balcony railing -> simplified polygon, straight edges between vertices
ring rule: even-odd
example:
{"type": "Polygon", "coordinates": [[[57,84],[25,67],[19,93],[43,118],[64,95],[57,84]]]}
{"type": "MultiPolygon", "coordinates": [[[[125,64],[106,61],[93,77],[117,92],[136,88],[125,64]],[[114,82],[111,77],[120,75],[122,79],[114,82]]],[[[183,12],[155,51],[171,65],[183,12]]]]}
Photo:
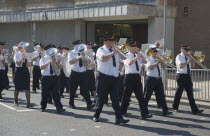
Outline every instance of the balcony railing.
{"type": "Polygon", "coordinates": [[[47,11],[60,10],[75,9],[90,8],[99,7],[112,6],[116,5],[131,4],[138,4],[153,5],[157,5],[158,1],[159,0],[118,0],[102,1],[94,1],[94,0],[91,2],[79,2],[72,5],[63,6],[55,7],[39,8],[28,9],[14,10],[1,10],[0,8],[0,14],[6,14],[15,13],[32,12],[38,12],[47,11]]]}

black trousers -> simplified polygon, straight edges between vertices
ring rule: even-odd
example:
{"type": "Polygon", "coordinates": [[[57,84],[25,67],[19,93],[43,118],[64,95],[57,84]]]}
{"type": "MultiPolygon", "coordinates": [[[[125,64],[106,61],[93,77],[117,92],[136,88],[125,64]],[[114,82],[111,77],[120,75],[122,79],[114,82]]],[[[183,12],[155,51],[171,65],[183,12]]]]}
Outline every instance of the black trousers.
{"type": "Polygon", "coordinates": [[[90,92],[93,93],[93,91],[97,91],[96,90],[95,84],[96,85],[95,81],[95,77],[94,70],[88,70],[86,71],[87,81],[87,87],[90,92]]]}
{"type": "Polygon", "coordinates": [[[147,107],[146,110],[146,114],[150,113],[148,111],[148,104],[151,97],[154,91],[155,91],[156,95],[157,98],[158,96],[159,103],[162,108],[163,112],[169,111],[168,110],[168,108],[166,102],[164,91],[163,85],[162,78],[158,78],[152,77],[147,76],[145,82],[145,90],[144,94],[145,106],[147,107]]]}
{"type": "Polygon", "coordinates": [[[52,94],[52,97],[54,101],[56,108],[57,109],[62,109],[63,107],[62,103],[61,102],[59,91],[59,77],[57,76],[42,76],[41,80],[42,88],[42,92],[41,97],[42,95],[41,102],[41,108],[44,109],[47,107],[47,104],[49,96],[52,94]]]}
{"type": "Polygon", "coordinates": [[[5,72],[6,76],[5,74],[6,78],[6,83],[5,81],[6,85],[6,89],[10,88],[9,87],[9,81],[8,72],[9,68],[8,70],[8,66],[9,65],[5,66],[5,72]]]}
{"type": "Polygon", "coordinates": [[[69,103],[70,105],[74,105],[74,100],[76,92],[78,88],[79,85],[80,87],[80,93],[84,98],[87,104],[87,105],[91,105],[92,103],[91,98],[90,100],[90,95],[87,88],[87,83],[86,72],[78,72],[72,71],[70,77],[70,99],[69,103]]]}
{"type": "Polygon", "coordinates": [[[127,110],[129,105],[129,101],[132,94],[134,92],[139,104],[139,106],[141,110],[141,115],[142,117],[145,116],[146,106],[145,108],[144,99],[142,88],[141,78],[139,74],[126,74],[125,77],[125,90],[123,94],[121,105],[121,109],[122,113],[123,114],[127,113],[127,110]]]}
{"type": "Polygon", "coordinates": [[[97,98],[98,96],[97,106],[94,117],[99,117],[102,110],[103,106],[107,99],[108,98],[108,94],[110,93],[110,97],[112,102],[112,106],[115,112],[115,115],[117,119],[123,118],[120,110],[119,101],[119,79],[118,77],[110,76],[104,74],[99,72],[98,77],[97,96],[98,94],[97,98]]]}
{"type": "Polygon", "coordinates": [[[61,69],[60,80],[60,95],[63,95],[65,87],[68,92],[70,89],[69,81],[69,77],[66,77],[65,73],[64,73],[63,69],[61,69]]]}
{"type": "Polygon", "coordinates": [[[4,70],[0,70],[0,92],[2,90],[3,91],[6,87],[6,71],[4,70]]]}
{"type": "Polygon", "coordinates": [[[186,90],[188,98],[191,108],[192,112],[197,112],[198,108],[196,104],[195,105],[195,101],[193,91],[193,84],[191,78],[191,76],[187,74],[177,74],[176,78],[178,86],[176,92],[173,105],[173,109],[178,109],[181,97],[184,89],[186,90]]]}
{"type": "Polygon", "coordinates": [[[39,66],[33,66],[33,91],[36,91],[37,88],[39,88],[39,80],[41,80],[41,71],[39,66]]]}

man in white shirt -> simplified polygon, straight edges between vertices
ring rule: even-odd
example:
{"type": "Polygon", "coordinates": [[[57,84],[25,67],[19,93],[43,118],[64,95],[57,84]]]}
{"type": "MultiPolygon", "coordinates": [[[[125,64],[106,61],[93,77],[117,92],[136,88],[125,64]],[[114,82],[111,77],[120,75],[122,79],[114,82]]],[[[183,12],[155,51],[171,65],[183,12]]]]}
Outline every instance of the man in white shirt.
{"type": "Polygon", "coordinates": [[[93,121],[97,122],[99,121],[99,117],[102,110],[103,106],[107,99],[108,94],[110,93],[110,97],[112,101],[112,106],[115,112],[116,120],[115,122],[116,124],[127,123],[130,121],[128,120],[123,119],[120,109],[119,102],[119,77],[118,79],[119,73],[119,62],[121,57],[116,50],[113,50],[112,52],[113,40],[114,40],[113,37],[107,37],[109,36],[105,37],[104,36],[103,42],[104,40],[104,46],[100,47],[97,51],[96,55],[97,59],[98,69],[97,69],[99,73],[98,75],[98,79],[97,92],[98,100],[97,105],[98,103],[94,116],[93,121]]]}
{"type": "Polygon", "coordinates": [[[66,91],[69,92],[70,90],[69,79],[71,71],[70,65],[68,61],[68,54],[70,49],[68,48],[70,47],[62,47],[63,54],[62,54],[64,58],[62,59],[63,67],[61,70],[60,81],[60,95],[63,99],[64,98],[63,94],[64,92],[65,87],[66,89],[66,91]]]}
{"type": "Polygon", "coordinates": [[[188,45],[181,45],[181,53],[177,55],[176,60],[177,72],[177,76],[176,78],[178,86],[176,92],[173,105],[173,110],[176,112],[180,112],[178,109],[181,97],[184,89],[186,90],[187,94],[191,109],[193,114],[201,113],[204,111],[203,109],[199,110],[195,102],[193,91],[193,84],[190,73],[191,73],[191,68],[195,67],[195,63],[192,58],[190,54],[190,50],[188,45]]]}
{"type": "Polygon", "coordinates": [[[93,95],[95,99],[96,95],[96,91],[95,82],[95,74],[94,72],[96,64],[95,61],[95,54],[92,49],[92,44],[89,40],[87,43],[86,41],[87,49],[87,50],[91,50],[93,51],[88,53],[90,54],[86,54],[90,57],[91,61],[90,63],[87,67],[87,72],[86,70],[87,74],[87,79],[88,77],[87,83],[88,87],[88,91],[90,91],[92,97],[93,95]]]}
{"type": "Polygon", "coordinates": [[[169,112],[168,109],[165,97],[164,91],[163,84],[161,76],[161,70],[165,68],[165,65],[163,61],[157,56],[158,52],[159,51],[155,48],[151,48],[152,53],[150,57],[147,58],[146,70],[146,74],[147,76],[145,82],[145,90],[144,95],[146,110],[147,108],[146,114],[150,113],[149,112],[147,107],[150,99],[154,91],[156,92],[156,97],[157,95],[160,104],[163,111],[163,116],[169,115],[173,113],[171,112],[169,112]]]}
{"type": "Polygon", "coordinates": [[[87,104],[87,109],[90,109],[94,107],[95,106],[92,102],[90,98],[90,95],[87,89],[87,84],[86,71],[86,67],[83,60],[86,59],[88,65],[90,62],[90,58],[83,52],[79,52],[75,50],[75,48],[77,45],[82,43],[82,41],[80,40],[78,40],[72,43],[74,46],[74,50],[70,51],[68,55],[68,60],[71,66],[70,84],[70,99],[69,104],[71,108],[76,109],[74,102],[75,95],[79,85],[80,87],[80,93],[84,98],[87,104]]]}
{"type": "MultiPolygon", "coordinates": [[[[47,106],[47,102],[51,93],[55,104],[57,112],[60,113],[64,112],[66,110],[62,108],[64,107],[63,106],[61,102],[59,91],[59,74],[58,76],[55,70],[57,69],[54,67],[61,67],[60,63],[57,63],[56,61],[55,54],[51,56],[48,56],[46,53],[45,56],[42,57],[40,61],[40,66],[42,77],[41,81],[42,87],[42,93],[41,104],[41,108],[42,112],[44,112],[47,106]]],[[[55,48],[55,45],[50,44],[45,47],[45,50],[48,50],[52,48],[55,48]]]]}
{"type": "Polygon", "coordinates": [[[34,48],[36,49],[33,53],[33,59],[32,57],[33,63],[33,72],[32,70],[33,74],[33,86],[32,90],[36,93],[36,89],[40,89],[39,84],[39,80],[41,80],[41,71],[39,66],[41,55],[41,46],[38,44],[36,44],[34,48]]]}
{"type": "Polygon", "coordinates": [[[146,60],[144,56],[138,52],[136,51],[137,47],[136,43],[132,42],[130,42],[129,45],[129,51],[126,55],[129,59],[124,60],[125,72],[125,80],[124,85],[125,89],[123,95],[121,103],[121,110],[123,115],[126,116],[127,116],[127,110],[129,105],[129,101],[132,94],[134,92],[139,104],[142,119],[150,118],[153,116],[149,114],[144,113],[146,112],[144,101],[144,98],[142,89],[141,76],[140,77],[141,69],[141,65],[146,63],[146,60]]]}

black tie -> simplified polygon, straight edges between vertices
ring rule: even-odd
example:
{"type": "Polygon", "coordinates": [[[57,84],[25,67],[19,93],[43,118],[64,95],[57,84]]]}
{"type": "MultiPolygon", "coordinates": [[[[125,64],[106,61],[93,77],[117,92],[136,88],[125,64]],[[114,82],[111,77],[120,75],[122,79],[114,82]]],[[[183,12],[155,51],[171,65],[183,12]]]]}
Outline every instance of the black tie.
{"type": "Polygon", "coordinates": [[[51,62],[50,65],[50,74],[53,75],[53,70],[51,62]]]}
{"type": "MultiPolygon", "coordinates": [[[[113,66],[116,67],[116,65],[115,56],[113,54],[112,58],[113,62],[113,66]]],[[[111,48],[110,50],[109,48],[110,52],[112,52],[111,48]]]]}
{"type": "MultiPolygon", "coordinates": [[[[160,72],[159,63],[157,66],[158,74],[159,78],[160,76],[160,72]]],[[[155,61],[156,61],[156,60],[155,59],[155,61]]]]}
{"type": "MultiPolygon", "coordinates": [[[[190,74],[190,67],[188,63],[187,66],[187,73],[190,74]]],[[[185,58],[186,62],[188,60],[186,55],[185,58]]]]}
{"type": "MultiPolygon", "coordinates": [[[[82,59],[79,59],[79,66],[82,67],[83,63],[82,64],[82,59]]],[[[77,54],[80,56],[80,53],[77,54]]]]}
{"type": "MultiPolygon", "coordinates": [[[[136,60],[135,64],[136,66],[136,70],[139,71],[138,60],[136,60]]],[[[134,59],[136,57],[135,53],[134,55],[134,59]]]]}

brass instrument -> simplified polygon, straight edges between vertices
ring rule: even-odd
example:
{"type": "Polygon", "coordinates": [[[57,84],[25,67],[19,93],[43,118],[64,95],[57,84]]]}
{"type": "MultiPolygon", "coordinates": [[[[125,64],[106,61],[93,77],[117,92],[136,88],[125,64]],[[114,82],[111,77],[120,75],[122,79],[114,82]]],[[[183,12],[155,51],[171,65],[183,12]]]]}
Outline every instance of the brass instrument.
{"type": "Polygon", "coordinates": [[[116,41],[115,45],[112,46],[114,49],[118,51],[121,55],[127,59],[131,59],[127,57],[125,53],[129,52],[128,51],[129,47],[129,46],[125,44],[125,45],[118,44],[117,42],[116,41]],[[117,47],[117,45],[121,46],[119,47],[117,47]],[[126,51],[127,51],[127,52],[126,52],[126,51]]]}
{"type": "MultiPolygon", "coordinates": [[[[46,50],[46,55],[51,57],[55,57],[56,54],[57,54],[58,50],[56,48],[50,48],[50,49],[46,50]]],[[[51,60],[51,65],[52,65],[53,72],[55,73],[55,75],[57,75],[58,76],[60,74],[60,69],[58,67],[56,62],[54,62],[51,60]],[[52,62],[53,62],[53,63],[52,62]]]]}
{"type": "Polygon", "coordinates": [[[25,48],[29,46],[30,44],[26,42],[21,42],[17,45],[23,48],[25,48]]]}
{"type": "MultiPolygon", "coordinates": [[[[83,44],[79,44],[77,45],[76,45],[75,49],[78,53],[82,54],[80,53],[85,53],[85,55],[87,54],[85,52],[87,51],[87,45],[83,44]]],[[[82,56],[82,61],[84,62],[84,66],[87,66],[88,64],[88,62],[85,56],[82,56]]]]}
{"type": "MultiPolygon", "coordinates": [[[[176,69],[176,66],[170,63],[172,63],[172,56],[167,56],[159,54],[159,55],[162,59],[163,62],[168,66],[173,67],[171,68],[176,69]]],[[[148,49],[146,52],[147,57],[148,56],[151,56],[153,52],[152,49],[148,49]]]]}
{"type": "Polygon", "coordinates": [[[193,57],[195,53],[192,51],[190,51],[188,55],[192,58],[195,63],[196,63],[204,69],[208,70],[208,68],[201,63],[205,60],[205,56],[206,55],[202,54],[199,56],[193,57]]]}

